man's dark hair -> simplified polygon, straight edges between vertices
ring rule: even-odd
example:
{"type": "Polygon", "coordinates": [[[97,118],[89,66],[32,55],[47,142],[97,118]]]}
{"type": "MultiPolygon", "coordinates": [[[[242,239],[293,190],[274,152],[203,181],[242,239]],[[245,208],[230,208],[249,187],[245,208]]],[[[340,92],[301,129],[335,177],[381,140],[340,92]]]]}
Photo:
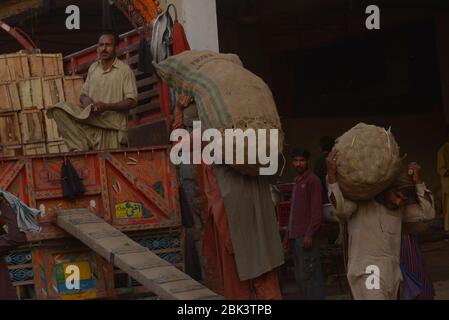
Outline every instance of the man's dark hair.
{"type": "Polygon", "coordinates": [[[303,157],[307,159],[311,158],[310,157],[310,153],[307,149],[299,147],[294,149],[293,148],[292,154],[291,152],[293,158],[296,157],[303,157]]]}
{"type": "Polygon", "coordinates": [[[412,186],[410,187],[399,188],[395,188],[391,189],[391,188],[385,190],[376,196],[375,195],[375,200],[379,203],[387,207],[388,207],[388,201],[387,197],[389,192],[399,192],[403,194],[406,198],[405,203],[405,205],[408,205],[419,204],[419,199],[416,190],[416,186],[412,186]]]}
{"type": "Polygon", "coordinates": [[[395,192],[395,193],[399,192],[408,199],[405,202],[406,205],[417,204],[419,203],[419,199],[416,191],[416,187],[408,172],[407,168],[401,168],[400,172],[398,176],[394,182],[385,190],[378,195],[374,198],[380,203],[387,207],[387,196],[389,192],[395,192]]]}
{"type": "Polygon", "coordinates": [[[335,144],[335,139],[329,136],[324,136],[320,138],[320,148],[324,151],[330,152],[334,146],[335,144]]]}
{"type": "Polygon", "coordinates": [[[118,35],[115,31],[109,30],[105,30],[100,33],[99,38],[104,35],[112,35],[114,39],[114,42],[115,46],[118,46],[120,42],[120,39],[118,35]]]}

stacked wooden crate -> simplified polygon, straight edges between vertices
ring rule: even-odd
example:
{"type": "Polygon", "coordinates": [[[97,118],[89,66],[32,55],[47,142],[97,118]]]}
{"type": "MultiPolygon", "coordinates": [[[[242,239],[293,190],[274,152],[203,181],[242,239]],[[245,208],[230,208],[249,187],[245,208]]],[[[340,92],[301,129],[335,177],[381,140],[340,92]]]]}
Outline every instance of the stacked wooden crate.
{"type": "Polygon", "coordinates": [[[62,54],[34,54],[16,53],[12,54],[0,55],[0,156],[34,155],[39,154],[68,152],[68,151],[59,132],[55,121],[47,118],[45,111],[50,107],[59,102],[65,101],[78,104],[81,88],[83,84],[83,78],[79,76],[64,77],[62,54]]]}

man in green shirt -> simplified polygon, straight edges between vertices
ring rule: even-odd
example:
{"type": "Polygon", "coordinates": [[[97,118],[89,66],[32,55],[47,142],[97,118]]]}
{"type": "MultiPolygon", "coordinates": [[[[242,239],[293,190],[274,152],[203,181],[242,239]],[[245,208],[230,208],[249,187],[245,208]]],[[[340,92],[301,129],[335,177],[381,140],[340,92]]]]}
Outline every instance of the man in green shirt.
{"type": "Polygon", "coordinates": [[[87,77],[81,92],[80,98],[81,106],[65,103],[59,103],[47,111],[47,116],[57,122],[59,131],[70,151],[81,151],[109,149],[127,147],[127,119],[128,111],[137,105],[137,90],[135,77],[133,72],[127,64],[118,59],[116,51],[119,39],[116,35],[110,32],[105,32],[100,37],[97,51],[99,59],[90,66],[87,77]]]}

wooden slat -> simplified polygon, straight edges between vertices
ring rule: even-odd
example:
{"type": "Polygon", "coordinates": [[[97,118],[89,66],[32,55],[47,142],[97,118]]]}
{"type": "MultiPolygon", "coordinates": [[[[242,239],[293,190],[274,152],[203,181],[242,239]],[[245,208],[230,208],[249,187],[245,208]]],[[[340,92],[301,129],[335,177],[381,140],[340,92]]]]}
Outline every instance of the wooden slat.
{"type": "Polygon", "coordinates": [[[17,85],[17,83],[13,82],[8,85],[9,91],[10,103],[11,101],[12,109],[15,111],[21,110],[21,106],[19,93],[17,85]]]}
{"type": "Polygon", "coordinates": [[[63,81],[63,77],[47,77],[42,80],[43,92],[44,107],[47,108],[53,106],[57,103],[65,101],[64,88],[63,81]]]}
{"type": "Polygon", "coordinates": [[[28,109],[35,108],[42,109],[44,106],[43,97],[42,82],[41,78],[33,78],[30,79],[18,81],[18,85],[19,93],[21,104],[22,109],[28,109]]]}
{"type": "Polygon", "coordinates": [[[19,90],[19,94],[22,108],[24,109],[28,109],[33,107],[31,92],[31,82],[28,80],[18,81],[19,90]]]}
{"type": "Polygon", "coordinates": [[[44,127],[42,114],[40,110],[27,110],[19,112],[19,117],[22,136],[22,142],[25,144],[34,142],[38,142],[45,141],[45,131],[44,127]]]}
{"type": "Polygon", "coordinates": [[[38,54],[28,55],[31,76],[36,77],[44,77],[45,73],[43,63],[42,55],[38,54]]]}
{"type": "Polygon", "coordinates": [[[26,155],[39,155],[46,154],[46,146],[45,142],[41,142],[43,143],[24,144],[23,147],[23,154],[26,155]]]}
{"type": "Polygon", "coordinates": [[[125,235],[110,225],[100,218],[91,213],[86,209],[73,209],[71,210],[63,210],[56,212],[57,216],[57,223],[60,227],[80,240],[101,256],[125,272],[144,286],[149,290],[163,299],[183,300],[207,298],[213,297],[217,299],[221,299],[221,297],[205,287],[172,265],[125,235]]]}
{"type": "Polygon", "coordinates": [[[136,81],[137,88],[141,88],[142,87],[156,84],[158,81],[157,77],[154,75],[155,76],[148,77],[138,81],[136,81]]]}
{"type": "Polygon", "coordinates": [[[53,142],[47,142],[47,152],[51,154],[60,153],[64,153],[69,152],[69,150],[64,141],[55,141],[53,142]]]}
{"type": "Polygon", "coordinates": [[[9,75],[9,79],[4,80],[21,80],[25,79],[30,78],[30,73],[27,56],[26,54],[16,53],[18,54],[10,54],[4,55],[6,62],[9,75]]]}
{"type": "Polygon", "coordinates": [[[9,91],[8,84],[4,83],[6,84],[0,84],[0,112],[11,111],[11,104],[9,96],[9,91]]]}
{"type": "Polygon", "coordinates": [[[17,145],[21,144],[21,136],[18,116],[17,113],[7,113],[5,114],[0,114],[0,143],[3,145],[17,145]]]}
{"type": "Polygon", "coordinates": [[[28,56],[28,59],[30,67],[30,73],[32,77],[60,76],[64,75],[62,54],[33,54],[28,56]]]}
{"type": "Polygon", "coordinates": [[[22,156],[23,154],[23,152],[22,145],[8,145],[4,146],[0,146],[0,157],[13,157],[22,156]]]}
{"type": "Polygon", "coordinates": [[[0,81],[10,81],[11,79],[8,67],[6,56],[2,55],[1,57],[0,55],[0,81]]]}
{"type": "Polygon", "coordinates": [[[43,97],[42,82],[41,78],[37,78],[35,79],[31,79],[31,90],[33,106],[39,109],[40,109],[44,108],[43,97]]]}
{"type": "Polygon", "coordinates": [[[129,114],[132,115],[138,115],[142,113],[152,111],[161,109],[160,108],[160,102],[158,101],[150,101],[152,102],[142,105],[138,106],[135,108],[130,110],[129,114]]]}
{"type": "Polygon", "coordinates": [[[45,72],[45,76],[53,76],[64,75],[64,71],[63,64],[62,54],[43,54],[43,61],[45,72]]]}
{"type": "Polygon", "coordinates": [[[0,112],[9,112],[19,110],[21,109],[20,101],[17,87],[15,82],[6,82],[4,83],[0,83],[0,112]]]}
{"type": "MultiPolygon", "coordinates": [[[[62,136],[60,135],[56,121],[53,119],[48,118],[46,114],[46,110],[42,110],[42,118],[44,119],[45,127],[45,134],[47,142],[59,142],[62,140],[62,136]]],[[[50,152],[53,153],[57,153],[55,152],[50,152]]]]}
{"type": "Polygon", "coordinates": [[[138,95],[138,99],[139,101],[150,98],[157,96],[158,96],[159,92],[158,89],[154,89],[152,90],[146,91],[139,94],[138,95]]]}
{"type": "Polygon", "coordinates": [[[79,98],[81,93],[82,87],[84,83],[83,77],[79,76],[66,76],[68,77],[64,77],[63,84],[64,82],[64,91],[65,101],[68,102],[78,105],[80,104],[79,98]]]}

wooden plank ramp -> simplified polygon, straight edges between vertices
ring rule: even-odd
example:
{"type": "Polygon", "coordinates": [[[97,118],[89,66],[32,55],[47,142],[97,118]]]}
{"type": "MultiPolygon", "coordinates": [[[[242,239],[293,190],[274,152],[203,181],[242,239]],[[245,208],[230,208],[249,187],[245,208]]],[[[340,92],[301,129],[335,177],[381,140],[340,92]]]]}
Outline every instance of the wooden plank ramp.
{"type": "Polygon", "coordinates": [[[70,209],[56,212],[58,226],[77,238],[97,253],[129,275],[162,299],[173,300],[218,300],[223,298],[210,290],[168,262],[160,258],[155,254],[131,239],[121,232],[97,216],[93,214],[87,209],[70,209]]]}

